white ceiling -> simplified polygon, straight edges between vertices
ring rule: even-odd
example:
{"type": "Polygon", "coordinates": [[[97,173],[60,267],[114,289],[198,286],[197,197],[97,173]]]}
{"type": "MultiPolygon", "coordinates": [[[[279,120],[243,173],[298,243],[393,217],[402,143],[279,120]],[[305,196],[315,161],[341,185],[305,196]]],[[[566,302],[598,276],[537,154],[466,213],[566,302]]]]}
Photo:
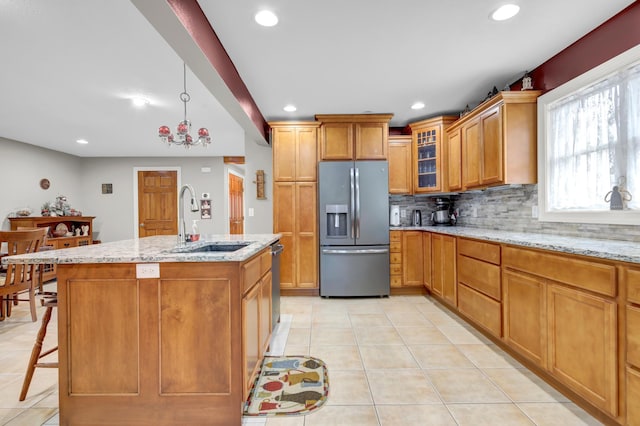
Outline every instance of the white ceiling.
{"type": "MultiPolygon", "coordinates": [[[[264,117],[269,121],[309,119],[319,113],[394,113],[391,126],[402,126],[419,119],[443,113],[457,113],[468,104],[474,106],[495,86],[499,88],[520,78],[525,70],[533,69],[633,2],[628,0],[589,1],[579,0],[513,0],[522,7],[519,15],[507,22],[492,22],[487,17],[503,0],[408,0],[382,1],[360,0],[324,0],[316,3],[296,0],[198,0],[264,117]],[[281,20],[275,28],[257,27],[252,16],[264,6],[276,12],[281,20]],[[288,114],[281,109],[288,103],[296,104],[298,111],[288,114]],[[417,100],[427,105],[418,112],[409,108],[417,100]]],[[[159,33],[129,0],[0,0],[0,136],[80,156],[192,156],[243,155],[246,120],[238,120],[237,109],[207,76],[214,68],[203,68],[201,59],[176,45],[173,30],[159,26],[159,33]],[[188,116],[195,128],[208,126],[215,142],[208,148],[165,147],[157,140],[157,128],[163,123],[173,128],[183,117],[183,107],[178,97],[182,89],[182,61],[175,48],[201,79],[188,72],[186,85],[192,101],[188,103],[188,116]],[[136,94],[144,94],[152,103],[144,110],[133,108],[127,98],[136,94]],[[76,139],[85,138],[91,143],[82,146],[75,143],[76,139]]],[[[133,0],[151,21],[151,9],[167,7],[149,0],[133,0]]]]}

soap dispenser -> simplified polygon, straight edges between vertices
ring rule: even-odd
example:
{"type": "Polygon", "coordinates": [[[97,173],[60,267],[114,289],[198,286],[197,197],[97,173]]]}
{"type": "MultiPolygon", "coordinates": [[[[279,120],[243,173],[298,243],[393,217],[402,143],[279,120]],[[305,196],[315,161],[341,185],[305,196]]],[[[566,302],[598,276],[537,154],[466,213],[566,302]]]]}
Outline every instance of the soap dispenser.
{"type": "Polygon", "coordinates": [[[197,225],[198,220],[193,220],[192,223],[192,228],[191,241],[198,241],[199,239],[200,234],[199,236],[198,223],[197,225]]]}

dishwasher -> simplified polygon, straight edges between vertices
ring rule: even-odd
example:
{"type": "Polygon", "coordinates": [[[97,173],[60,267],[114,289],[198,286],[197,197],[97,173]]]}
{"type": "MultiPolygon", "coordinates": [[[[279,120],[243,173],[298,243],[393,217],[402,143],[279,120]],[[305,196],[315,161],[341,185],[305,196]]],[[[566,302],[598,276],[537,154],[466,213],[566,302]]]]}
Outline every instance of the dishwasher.
{"type": "Polygon", "coordinates": [[[272,261],[272,265],[271,269],[272,273],[272,329],[276,329],[275,328],[280,319],[280,256],[284,249],[284,246],[278,241],[271,245],[272,261]]]}

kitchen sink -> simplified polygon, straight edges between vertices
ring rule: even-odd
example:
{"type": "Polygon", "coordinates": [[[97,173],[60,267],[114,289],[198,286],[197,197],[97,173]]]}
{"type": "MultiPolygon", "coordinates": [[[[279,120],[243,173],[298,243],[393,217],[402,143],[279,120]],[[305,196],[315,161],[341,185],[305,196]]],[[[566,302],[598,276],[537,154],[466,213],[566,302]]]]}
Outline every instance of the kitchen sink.
{"type": "Polygon", "coordinates": [[[190,245],[188,242],[187,245],[183,247],[177,247],[171,250],[171,252],[176,253],[198,253],[221,252],[234,252],[243,248],[247,247],[251,242],[224,243],[216,242],[212,242],[210,243],[197,243],[197,245],[190,245]]]}

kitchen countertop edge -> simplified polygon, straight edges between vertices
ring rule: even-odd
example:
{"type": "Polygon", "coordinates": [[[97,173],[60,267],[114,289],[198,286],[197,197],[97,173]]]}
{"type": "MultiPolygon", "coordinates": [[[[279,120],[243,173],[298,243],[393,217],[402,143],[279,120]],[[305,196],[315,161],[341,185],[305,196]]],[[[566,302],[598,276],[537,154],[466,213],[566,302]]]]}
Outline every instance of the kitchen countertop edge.
{"type": "Polygon", "coordinates": [[[186,244],[201,245],[208,242],[219,243],[250,242],[248,246],[233,252],[179,253],[170,252],[176,247],[176,235],[146,237],[64,249],[42,251],[34,253],[2,257],[2,264],[59,264],[124,263],[158,263],[181,262],[240,262],[248,259],[280,239],[282,234],[244,234],[238,235],[221,234],[215,235],[201,236],[200,241],[186,244]]]}
{"type": "Polygon", "coordinates": [[[411,226],[407,227],[397,226],[391,226],[390,230],[404,231],[415,230],[437,233],[460,237],[465,237],[512,245],[586,256],[631,263],[640,263],[640,244],[636,242],[615,240],[597,239],[536,233],[516,232],[460,226],[411,226]]]}

